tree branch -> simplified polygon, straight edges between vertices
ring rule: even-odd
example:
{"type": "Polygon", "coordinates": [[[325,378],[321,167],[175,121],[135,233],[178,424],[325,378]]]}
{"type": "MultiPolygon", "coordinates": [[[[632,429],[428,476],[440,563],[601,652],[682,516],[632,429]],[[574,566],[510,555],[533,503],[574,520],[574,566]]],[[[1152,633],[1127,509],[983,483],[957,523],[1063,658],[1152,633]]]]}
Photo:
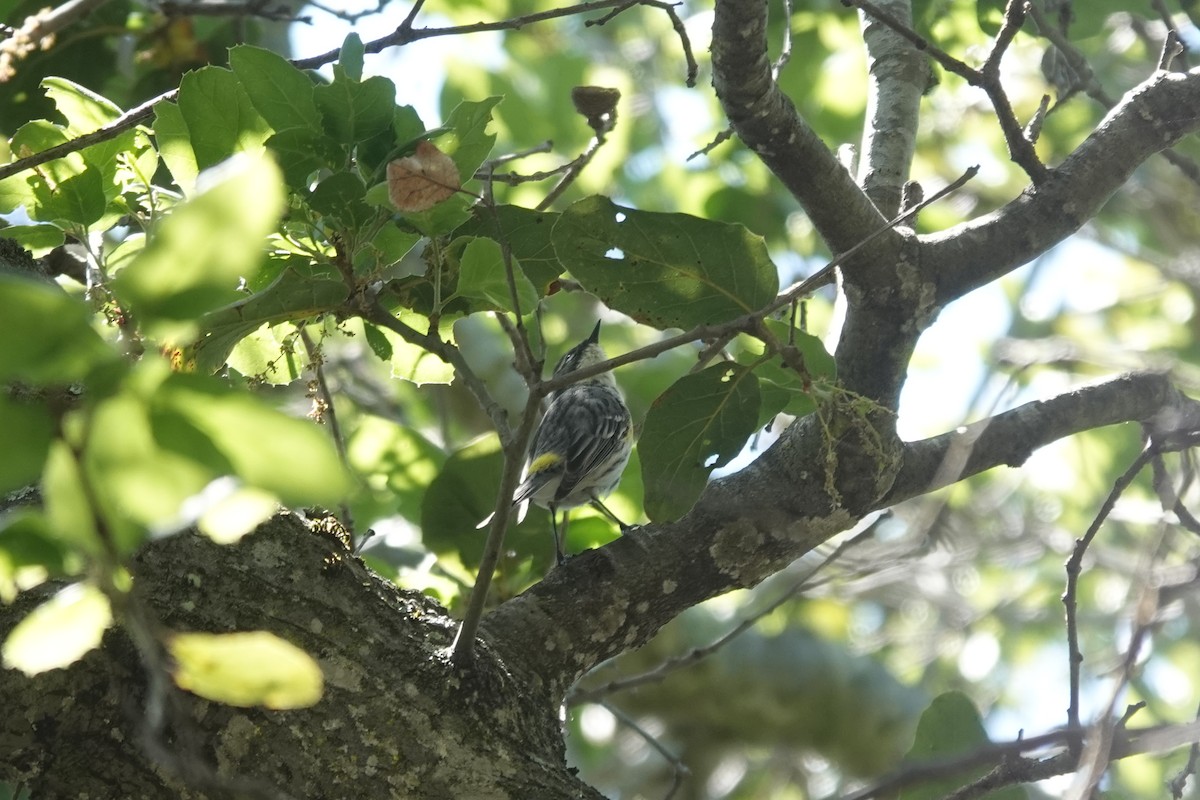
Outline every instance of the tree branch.
{"type": "Polygon", "coordinates": [[[884,225],[886,221],[825,144],[799,115],[793,103],[781,90],[772,76],[772,65],[767,53],[767,0],[717,0],[713,27],[712,50],[714,88],[735,133],[752,149],[799,202],[834,255],[856,245],[865,235],[884,225]]]}
{"type": "Polygon", "coordinates": [[[1164,374],[1137,374],[1020,407],[964,429],[903,447],[903,460],[888,491],[891,470],[886,449],[875,451],[852,430],[844,430],[837,444],[831,443],[817,413],[798,420],[773,447],[739,473],[710,483],[692,511],[676,522],[651,523],[602,547],[579,554],[523,594],[497,607],[484,618],[480,635],[490,646],[537,678],[534,690],[558,702],[577,678],[603,660],[647,642],[661,626],[691,606],[732,589],[751,587],[834,535],[851,527],[866,513],[942,487],[1001,464],[1019,465],[1038,447],[1085,430],[1127,421],[1145,422],[1161,437],[1200,427],[1200,404],[1179,393],[1164,374]],[[943,470],[952,449],[969,445],[958,466],[943,470]],[[828,480],[832,471],[841,504],[831,502],[828,480]]]}
{"type": "MultiPolygon", "coordinates": [[[[908,178],[915,147],[920,101],[929,77],[927,62],[914,46],[890,27],[864,12],[860,12],[860,22],[868,59],[869,86],[866,119],[863,135],[858,179],[867,195],[884,216],[893,217],[900,209],[902,189],[908,178]]],[[[911,0],[883,0],[879,5],[900,20],[911,20],[911,0]]]]}
{"type": "Polygon", "coordinates": [[[1070,236],[1094,216],[1145,159],[1200,129],[1200,116],[1193,111],[1200,103],[1200,69],[1185,73],[1158,72],[1138,87],[1133,88],[1096,128],[1042,183],[1027,188],[1021,195],[996,212],[936,234],[920,237],[922,272],[936,282],[936,302],[941,306],[1019,267],[1070,236]]]}
{"type": "Polygon", "coordinates": [[[1200,426],[1200,404],[1179,392],[1164,373],[1137,373],[1123,376],[1104,383],[1070,392],[1045,401],[1036,401],[939,436],[906,445],[903,466],[889,494],[879,502],[880,508],[947,486],[996,466],[1020,466],[1036,450],[1051,442],[1080,432],[1123,422],[1147,422],[1163,437],[1173,430],[1194,430],[1200,426]]]}

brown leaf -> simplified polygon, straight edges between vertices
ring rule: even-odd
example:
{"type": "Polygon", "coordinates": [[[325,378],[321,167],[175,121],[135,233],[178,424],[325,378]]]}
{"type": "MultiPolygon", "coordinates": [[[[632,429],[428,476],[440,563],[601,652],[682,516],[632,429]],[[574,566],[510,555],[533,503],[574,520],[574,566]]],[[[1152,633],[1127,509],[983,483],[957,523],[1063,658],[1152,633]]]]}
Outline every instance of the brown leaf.
{"type": "Polygon", "coordinates": [[[401,211],[408,212],[425,211],[452,196],[462,185],[455,162],[429,141],[422,140],[418,144],[413,155],[390,162],[387,168],[387,180],[390,201],[401,211]]]}

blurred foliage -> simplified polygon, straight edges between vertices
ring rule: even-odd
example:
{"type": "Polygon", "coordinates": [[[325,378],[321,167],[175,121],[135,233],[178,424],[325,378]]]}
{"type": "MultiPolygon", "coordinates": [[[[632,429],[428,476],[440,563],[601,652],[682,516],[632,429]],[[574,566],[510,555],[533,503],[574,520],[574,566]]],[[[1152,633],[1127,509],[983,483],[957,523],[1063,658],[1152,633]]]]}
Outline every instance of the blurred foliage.
{"type": "MultiPolygon", "coordinates": [[[[12,491],[40,478],[43,503],[0,515],[0,599],[53,575],[91,576],[109,594],[123,591],[121,560],[142,542],[198,523],[203,530],[249,527],[277,502],[348,509],[374,569],[458,608],[474,576],[484,538],[473,526],[493,508],[501,460],[488,417],[441,359],[391,330],[355,317],[351,304],[367,286],[404,325],[454,344],[500,406],[514,416],[527,397],[508,338],[490,312],[513,308],[496,268],[512,265],[522,320],[548,365],[604,318],[604,347],[614,355],[657,340],[672,326],[728,320],[822,265],[825,252],[806,217],[736,140],[703,151],[726,127],[711,89],[707,47],[711,5],[688,0],[677,7],[701,70],[690,89],[679,39],[661,8],[634,8],[595,25],[578,16],[477,37],[434,40],[367,56],[361,42],[394,30],[409,8],[386,2],[335,18],[315,8],[296,9],[315,25],[234,16],[170,17],[156,4],[111,0],[18,59],[0,86],[0,126],[14,159],[81,135],[178,85],[178,99],[158,102],[148,125],[0,183],[6,235],[41,257],[68,241],[87,250],[90,286],[0,273],[0,426],[7,446],[0,487],[12,491]],[[387,203],[386,164],[428,139],[453,160],[469,193],[481,193],[480,165],[518,177],[492,184],[493,208],[459,194],[427,211],[398,213],[387,203]],[[557,169],[589,148],[593,132],[571,105],[571,89],[587,83],[621,90],[615,123],[585,169],[548,211],[537,208],[558,178],[520,179],[557,169]],[[756,282],[735,301],[671,309],[664,297],[697,297],[753,264],[756,282]],[[347,467],[324,429],[296,417],[329,418],[314,384],[317,364],[333,388],[347,467]],[[674,230],[707,257],[702,277],[684,275],[684,251],[663,244],[674,230]],[[284,60],[342,47],[338,65],[304,73],[284,60]]],[[[848,792],[912,754],[944,752],[928,728],[957,744],[1039,733],[1065,722],[1067,663],[1061,617],[1062,563],[1141,444],[1132,426],[1091,432],[1041,450],[1020,472],[994,472],[892,510],[788,601],[707,658],[607,701],[691,767],[680,798],[827,797],[848,792]],[[933,723],[939,703],[953,704],[953,722],[933,723]]],[[[1148,162],[1074,241],[987,290],[986,311],[934,328],[917,354],[900,416],[925,435],[1125,369],[1170,369],[1184,390],[1199,392],[1197,184],[1159,157],[1148,162]]],[[[807,332],[797,338],[811,375],[797,375],[757,341],[735,341],[724,373],[742,375],[728,422],[712,415],[690,347],[617,369],[617,379],[656,450],[636,454],[608,506],[627,522],[682,514],[711,470],[736,469],[771,442],[786,420],[813,410],[812,382],[833,377],[823,345],[831,301],[825,293],[806,301],[807,332]],[[709,418],[698,452],[663,452],[663,420],[681,427],[709,418]]],[[[1086,715],[1096,713],[1129,638],[1131,608],[1147,583],[1162,594],[1150,644],[1122,701],[1146,701],[1131,725],[1186,721],[1197,708],[1198,541],[1163,514],[1147,474],[1125,494],[1087,558],[1079,595],[1086,715]]],[[[1053,100],[1037,148],[1054,165],[1102,120],[1106,106],[1154,70],[1164,32],[1161,18],[1129,3],[1041,1],[1039,7],[1096,74],[1089,87],[1030,20],[1005,59],[1001,76],[1020,120],[1029,121],[1044,93],[1053,100]]],[[[923,106],[913,177],[934,190],[979,162],[981,177],[919,216],[920,232],[940,231],[999,207],[1023,189],[984,95],[935,66],[923,106]]],[[[832,150],[859,140],[868,83],[857,17],[835,0],[817,0],[771,16],[772,55],[780,55],[785,22],[793,38],[779,82],[832,150]]],[[[571,708],[570,752],[585,778],[615,797],[661,796],[672,783],[670,765],[603,705],[571,708]]],[[[657,641],[589,678],[588,686],[645,670],[714,641],[830,553],[830,545],[755,590],[720,598],[676,620],[657,641]]],[[[1004,3],[914,0],[915,30],[948,53],[976,65],[985,58],[1004,3]]],[[[536,508],[509,533],[492,601],[517,595],[551,566],[548,514],[536,508]]],[[[1112,796],[1156,796],[1187,759],[1178,753],[1119,761],[1107,781],[1112,796]]],[[[535,0],[480,0],[427,9],[418,24],[468,24],[546,9],[535,0]]],[[[598,546],[619,534],[597,513],[573,512],[567,550],[598,546]]],[[[1193,465],[1184,457],[1167,460],[1186,502],[1194,504],[1193,465]]],[[[0,18],[15,27],[44,4],[0,0],[0,18]]],[[[1062,782],[1028,787],[1029,797],[1056,796],[1062,782]]],[[[1187,42],[1198,32],[1168,0],[1187,42]]],[[[1176,150],[1200,159],[1192,138],[1176,150]]]]}

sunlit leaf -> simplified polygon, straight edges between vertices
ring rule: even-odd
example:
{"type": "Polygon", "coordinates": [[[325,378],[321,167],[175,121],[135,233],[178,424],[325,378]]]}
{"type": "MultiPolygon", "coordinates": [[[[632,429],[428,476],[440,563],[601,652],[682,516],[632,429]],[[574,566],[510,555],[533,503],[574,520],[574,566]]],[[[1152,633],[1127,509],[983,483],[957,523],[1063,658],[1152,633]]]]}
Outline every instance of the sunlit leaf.
{"type": "Polygon", "coordinates": [[[349,490],[349,480],[340,463],[328,432],[310,421],[294,418],[274,409],[260,399],[207,376],[192,374],[173,374],[158,387],[152,398],[156,437],[162,445],[176,452],[203,460],[219,474],[229,472],[249,485],[271,492],[289,504],[337,504],[349,490]]]}
{"type": "Polygon", "coordinates": [[[184,75],[180,83],[178,107],[187,128],[190,143],[199,169],[212,167],[241,152],[260,154],[264,143],[271,133],[269,125],[255,109],[236,76],[229,70],[213,66],[206,66],[184,75]]]}
{"type": "Polygon", "coordinates": [[[104,631],[113,623],[109,601],[99,589],[89,583],[76,583],[65,588],[52,598],[33,610],[13,628],[0,649],[4,667],[17,669],[31,676],[53,669],[69,666],[101,643],[104,631]]]}
{"type": "Polygon", "coordinates": [[[260,706],[277,710],[311,707],[319,701],[323,693],[323,675],[319,664],[303,650],[265,630],[222,634],[200,633],[180,633],[169,637],[168,648],[174,663],[173,678],[179,687],[210,700],[240,707],[260,706]]]}
{"type": "Polygon", "coordinates": [[[314,84],[312,80],[277,53],[258,47],[243,45],[229,49],[230,66],[255,109],[276,132],[294,128],[300,128],[316,133],[321,130],[321,118],[313,98],[314,84]]]}
{"type": "Polygon", "coordinates": [[[495,142],[496,134],[487,131],[492,119],[492,111],[502,98],[497,96],[478,101],[464,101],[454,108],[446,119],[445,126],[451,129],[451,133],[438,139],[441,147],[453,160],[457,166],[463,183],[472,179],[476,171],[490,153],[495,142]]]}
{"type": "Polygon", "coordinates": [[[176,183],[185,194],[191,193],[200,170],[197,161],[186,122],[178,105],[167,101],[161,101],[155,105],[154,136],[158,151],[176,183]]]}
{"type": "Polygon", "coordinates": [[[176,208],[138,258],[116,276],[114,283],[118,293],[142,319],[190,320],[211,309],[239,298],[238,281],[252,279],[264,256],[263,248],[266,236],[274,228],[283,207],[284,199],[280,173],[269,158],[240,156],[200,176],[197,194],[176,208]]]}
{"type": "Polygon", "coordinates": [[[34,483],[41,473],[55,429],[54,420],[46,404],[29,401],[23,402],[17,398],[0,393],[0,431],[4,432],[4,454],[0,461],[0,494],[34,483]]]}
{"type": "Polygon", "coordinates": [[[4,335],[0,337],[0,380],[18,380],[35,384],[66,384],[81,380],[95,367],[116,358],[116,354],[91,327],[89,311],[81,301],[68,295],[57,286],[18,276],[0,274],[0,316],[4,321],[4,335]]]}

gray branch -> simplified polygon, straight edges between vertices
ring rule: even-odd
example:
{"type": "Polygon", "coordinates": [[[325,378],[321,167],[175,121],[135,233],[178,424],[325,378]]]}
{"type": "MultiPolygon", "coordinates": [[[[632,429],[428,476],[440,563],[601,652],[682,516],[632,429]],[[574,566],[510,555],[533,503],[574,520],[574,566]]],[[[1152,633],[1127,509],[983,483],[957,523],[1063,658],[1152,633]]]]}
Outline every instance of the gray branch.
{"type": "MultiPolygon", "coordinates": [[[[927,59],[911,43],[874,17],[860,11],[860,21],[868,58],[868,103],[860,157],[859,180],[868,196],[886,217],[892,217],[899,211],[902,189],[908,177],[915,148],[920,100],[930,75],[927,59]]],[[[882,0],[877,4],[896,19],[911,22],[911,0],[882,0]]]]}

